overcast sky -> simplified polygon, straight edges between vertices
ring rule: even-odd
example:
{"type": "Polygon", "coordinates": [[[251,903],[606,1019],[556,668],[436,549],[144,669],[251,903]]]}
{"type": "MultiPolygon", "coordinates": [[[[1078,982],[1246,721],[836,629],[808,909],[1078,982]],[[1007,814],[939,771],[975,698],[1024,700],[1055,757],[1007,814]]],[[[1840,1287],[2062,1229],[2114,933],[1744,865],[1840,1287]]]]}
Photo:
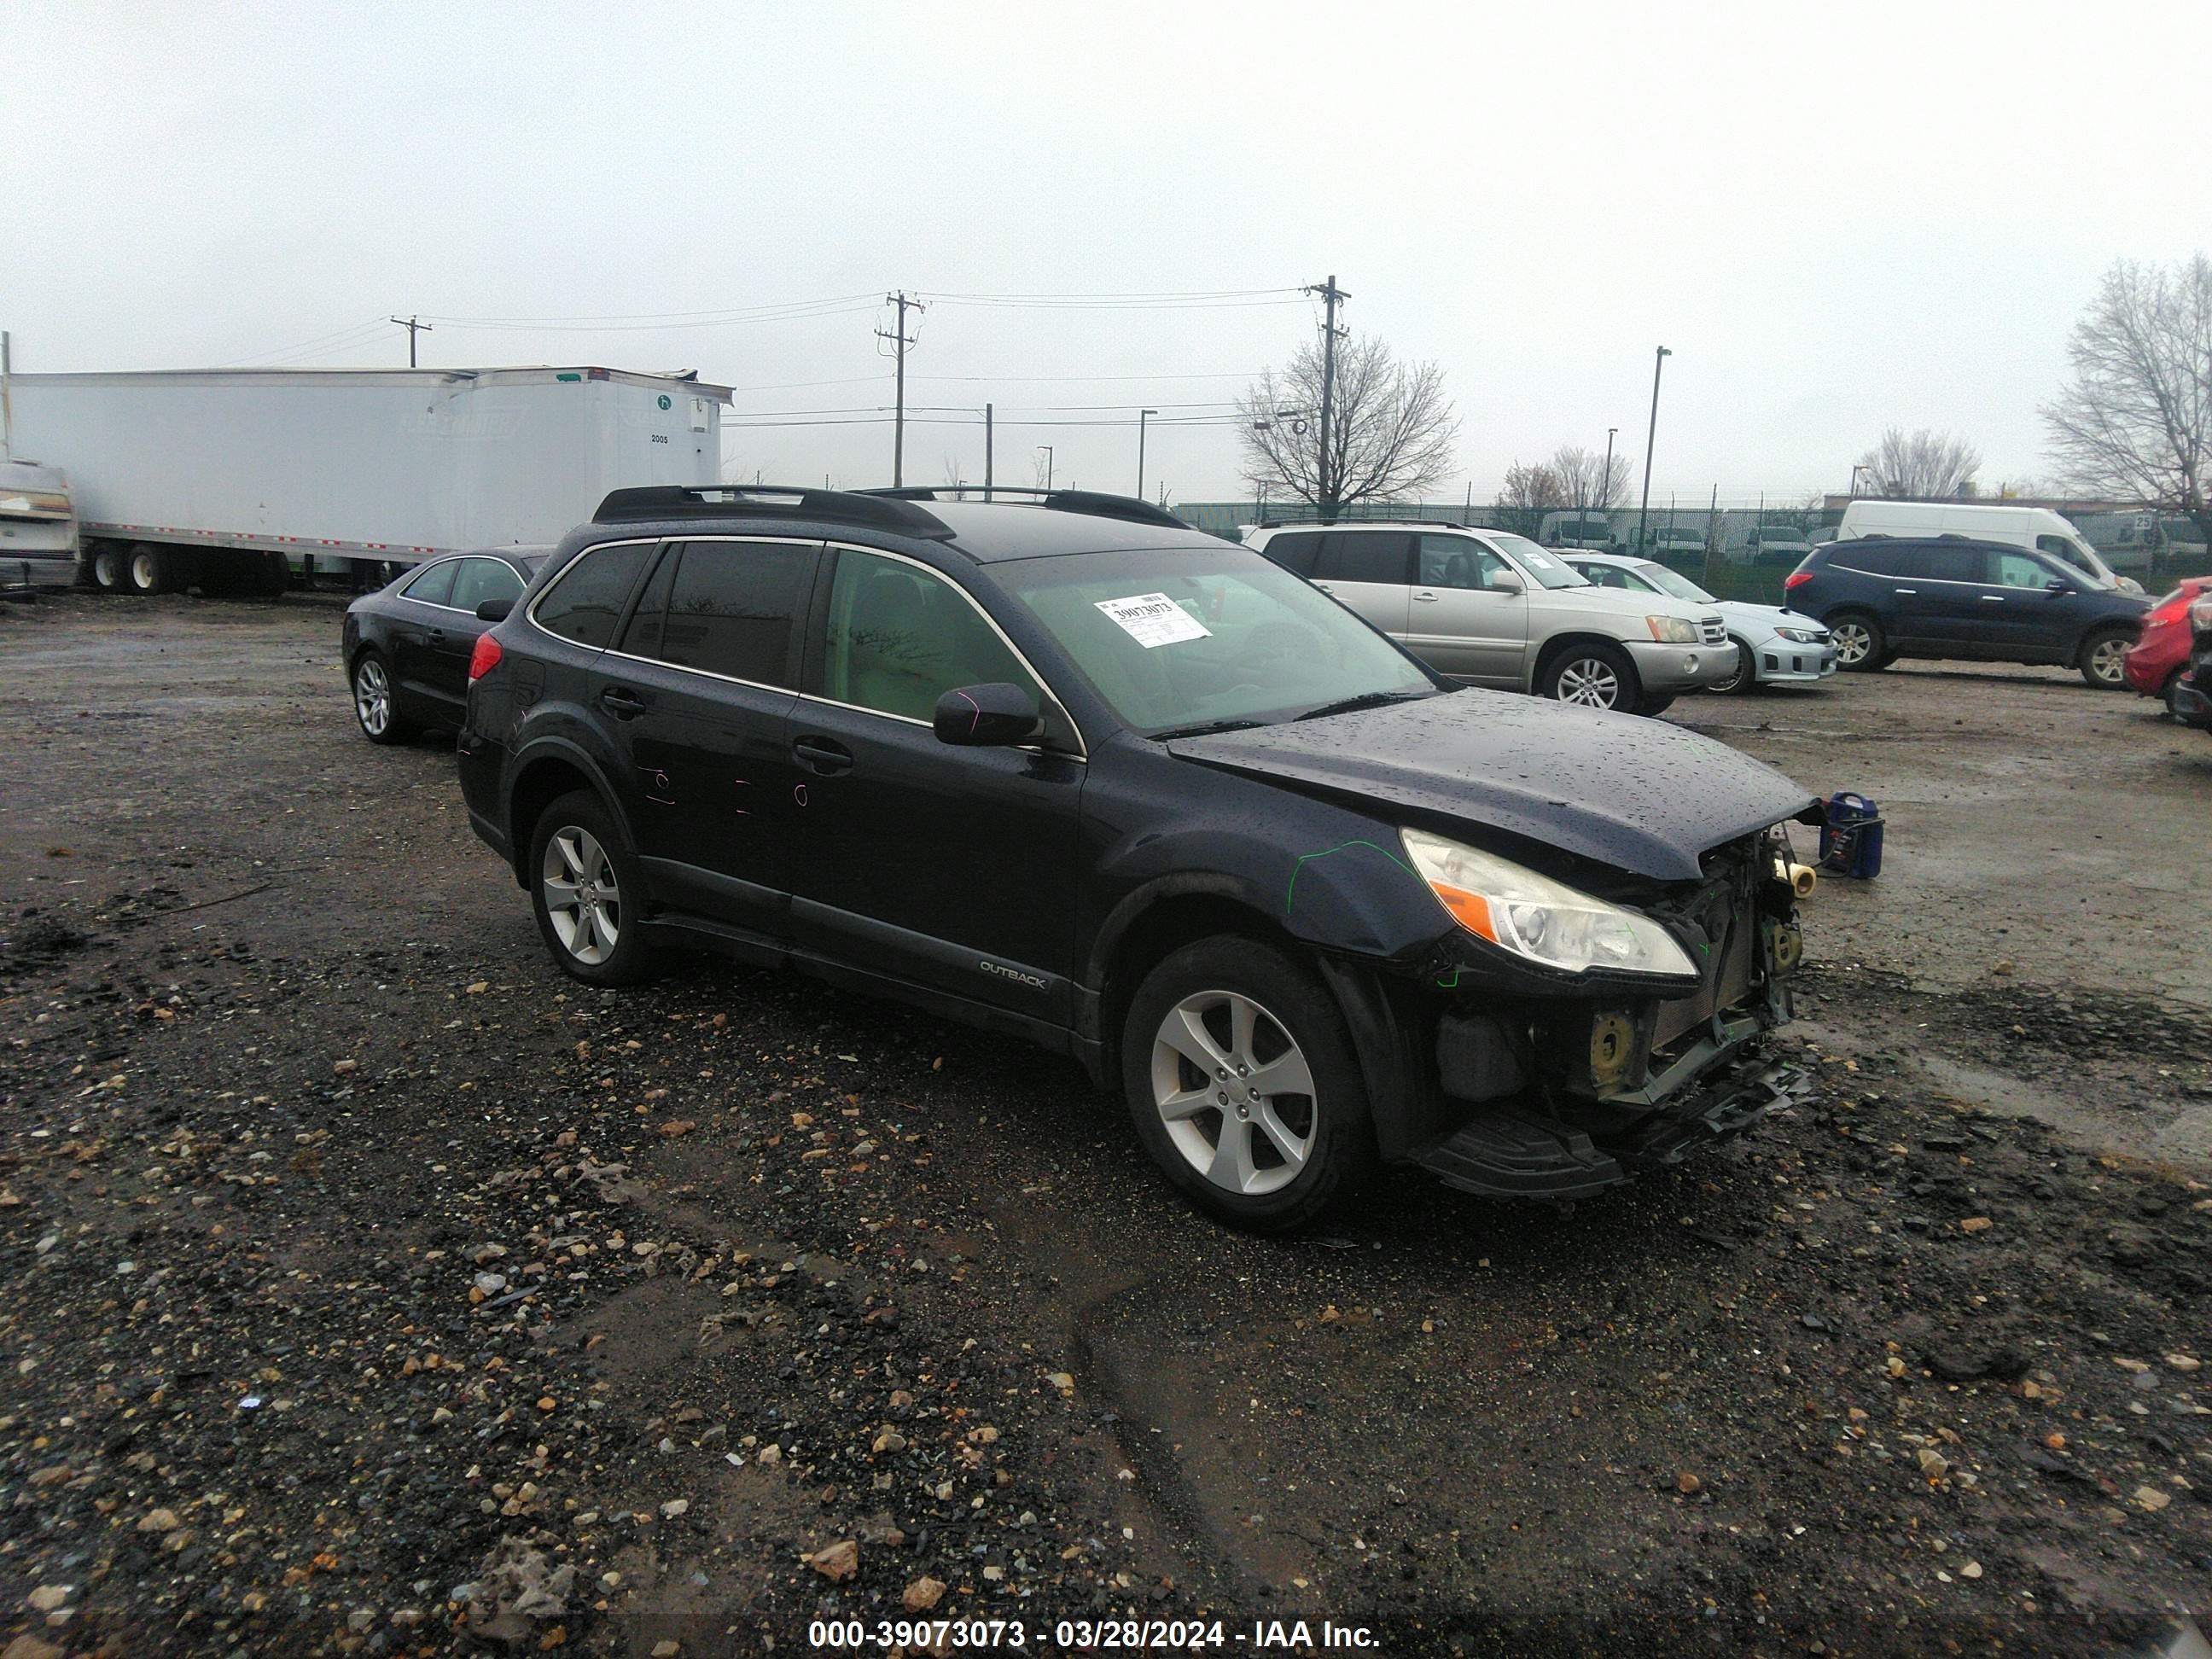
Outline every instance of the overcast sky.
{"type": "MultiPolygon", "coordinates": [[[[0,12],[0,312],[22,372],[282,363],[404,365],[407,339],[387,313],[441,319],[420,343],[427,365],[590,362],[641,369],[689,368],[739,389],[733,420],[869,422],[892,400],[886,291],[933,295],[909,358],[908,483],[981,476],[981,404],[999,406],[998,477],[1026,483],[1036,446],[1054,444],[1055,482],[1127,491],[1136,484],[1136,406],[1162,410],[1147,442],[1148,486],[1192,501],[1242,494],[1225,401],[1313,335],[1316,309],[1295,290],[1333,273],[1351,295],[1346,322],[1443,368],[1462,420],[1458,475],[1441,494],[1487,498],[1510,461],[1618,435],[1641,470],[1656,345],[1667,344],[1653,501],[1838,489],[1886,424],[1953,428],[1984,449],[1983,485],[2046,470],[2036,407],[2061,380],[2066,332],[2114,258],[2170,261],[2212,246],[2212,200],[2197,81],[2212,25],[2197,6],[1490,5],[1022,4],[693,6],[131,6],[15,0],[0,12]],[[951,296],[1235,295],[1238,302],[1015,306],[951,296]],[[654,318],[792,309],[681,327],[654,318]]],[[[889,424],[761,425],[728,436],[732,469],[793,482],[888,483],[889,424]]]]}

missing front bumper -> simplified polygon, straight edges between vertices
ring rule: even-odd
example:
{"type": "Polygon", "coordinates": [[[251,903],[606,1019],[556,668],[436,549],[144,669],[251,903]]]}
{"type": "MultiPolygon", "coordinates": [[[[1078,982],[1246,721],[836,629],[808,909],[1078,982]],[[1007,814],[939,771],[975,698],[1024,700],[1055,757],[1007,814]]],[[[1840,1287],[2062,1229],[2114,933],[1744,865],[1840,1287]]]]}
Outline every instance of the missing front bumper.
{"type": "Polygon", "coordinates": [[[1571,1104],[1577,1121],[1511,1106],[1488,1108],[1415,1155],[1414,1162],[1454,1188],[1486,1196],[1565,1199],[1582,1196],[1621,1183],[1639,1170],[1675,1164],[1698,1148],[1740,1134],[1776,1108],[1795,1103],[1809,1094],[1810,1077],[1801,1066],[1770,1059],[1756,1031],[1719,1056],[1705,1059],[1711,1069],[1692,1085],[1651,1107],[1617,1102],[1571,1104]]]}

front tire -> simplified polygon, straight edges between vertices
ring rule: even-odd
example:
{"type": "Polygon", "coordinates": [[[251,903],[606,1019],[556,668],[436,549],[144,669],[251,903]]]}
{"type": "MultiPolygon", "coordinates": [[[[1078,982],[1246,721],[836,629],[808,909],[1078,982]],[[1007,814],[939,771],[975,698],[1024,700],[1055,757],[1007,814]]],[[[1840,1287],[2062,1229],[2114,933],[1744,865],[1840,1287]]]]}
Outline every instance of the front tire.
{"type": "Polygon", "coordinates": [[[533,909],[546,946],[562,971],[586,984],[608,988],[637,983],[651,975],[653,952],[642,936],[642,871],[615,816],[594,793],[579,790],[556,799],[541,814],[533,829],[530,854],[533,909]]]}
{"type": "Polygon", "coordinates": [[[1219,935],[1187,945],[1163,960],[1143,981],[1130,1005],[1120,1041],[1124,1091],[1140,1139],[1170,1183],[1199,1208],[1227,1224],[1259,1233],[1285,1233],[1309,1224],[1372,1170],[1376,1154],[1364,1085],[1341,1013],[1324,985],[1280,950],[1247,939],[1219,935]]]}
{"type": "Polygon", "coordinates": [[[1545,668],[1540,688],[1541,694],[1556,701],[1595,708],[1633,712],[1642,702],[1641,687],[1633,665],[1625,653],[1613,646],[1594,642],[1571,646],[1559,652],[1545,668]]]}
{"type": "Polygon", "coordinates": [[[1737,659],[1736,672],[1732,678],[1714,684],[1710,689],[1717,693],[1726,695],[1749,695],[1759,690],[1755,655],[1749,645],[1740,640],[1732,640],[1737,659]]]}
{"type": "Polygon", "coordinates": [[[2085,683],[2096,690],[2115,690],[2125,688],[2125,654],[2135,641],[2131,629],[2108,628],[2093,631],[2084,641],[2077,659],[2077,668],[2085,683]]]}
{"type": "Polygon", "coordinates": [[[1845,672],[1879,672],[1890,665],[1887,643],[1879,623],[1869,614],[1846,611],[1822,619],[1832,635],[1838,667],[1845,672]]]}

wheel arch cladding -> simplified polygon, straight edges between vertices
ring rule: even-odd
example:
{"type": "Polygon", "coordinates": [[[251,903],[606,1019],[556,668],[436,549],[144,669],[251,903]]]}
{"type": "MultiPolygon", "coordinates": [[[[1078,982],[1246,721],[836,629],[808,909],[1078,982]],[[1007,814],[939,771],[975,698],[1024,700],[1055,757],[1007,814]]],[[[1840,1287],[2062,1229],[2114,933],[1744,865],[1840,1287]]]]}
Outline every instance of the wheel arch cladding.
{"type": "Polygon", "coordinates": [[[1614,653],[1626,655],[1624,642],[1617,637],[1590,632],[1571,632],[1556,636],[1546,641],[1540,653],[1534,676],[1540,679],[1561,657],[1576,650],[1601,646],[1614,653]]]}
{"type": "Polygon", "coordinates": [[[528,888],[530,879],[528,866],[530,847],[538,819],[555,799],[580,790],[597,795],[619,821],[620,811],[594,767],[583,756],[568,751],[564,748],[529,756],[519,765],[509,793],[507,818],[509,838],[518,884],[528,888]]]}

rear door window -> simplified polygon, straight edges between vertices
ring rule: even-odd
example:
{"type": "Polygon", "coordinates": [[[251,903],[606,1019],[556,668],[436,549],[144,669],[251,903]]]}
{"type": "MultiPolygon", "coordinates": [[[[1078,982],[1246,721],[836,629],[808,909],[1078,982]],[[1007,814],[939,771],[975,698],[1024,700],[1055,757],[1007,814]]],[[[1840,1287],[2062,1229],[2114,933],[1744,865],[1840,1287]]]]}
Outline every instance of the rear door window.
{"type": "Polygon", "coordinates": [[[1280,534],[1270,538],[1261,550],[1266,557],[1280,566],[1304,577],[1312,577],[1322,537],[1319,532],[1297,532],[1280,534]]]}
{"type": "Polygon", "coordinates": [[[1941,543],[1925,545],[1920,551],[1918,575],[1926,580],[1965,584],[1984,584],[1989,580],[1989,562],[1986,550],[1975,546],[1941,543]]]}
{"type": "Polygon", "coordinates": [[[586,550],[557,577],[533,609],[537,624],[553,635],[592,648],[609,645],[629,595],[653,547],[649,542],[608,544],[586,550]]]}
{"type": "Polygon", "coordinates": [[[457,568],[462,561],[448,559],[441,561],[419,574],[402,589],[403,596],[417,602],[444,606],[450,604],[457,568]]]}
{"type": "Polygon", "coordinates": [[[1842,545],[1831,556],[1830,562],[1834,567],[1885,575],[1917,574],[1917,568],[1909,562],[1909,556],[1917,551],[1918,544],[1880,539],[1861,539],[1842,545]]]}
{"type": "Polygon", "coordinates": [[[1405,532],[1344,532],[1329,534],[1324,540],[1314,574],[1316,580],[1406,586],[1412,582],[1412,537],[1405,532]]]}
{"type": "Polygon", "coordinates": [[[625,649],[677,665],[764,685],[788,688],[795,684],[795,636],[810,596],[818,548],[811,544],[702,540],[686,544],[663,562],[672,575],[658,570],[641,599],[631,630],[649,650],[625,643],[625,649]]]}

